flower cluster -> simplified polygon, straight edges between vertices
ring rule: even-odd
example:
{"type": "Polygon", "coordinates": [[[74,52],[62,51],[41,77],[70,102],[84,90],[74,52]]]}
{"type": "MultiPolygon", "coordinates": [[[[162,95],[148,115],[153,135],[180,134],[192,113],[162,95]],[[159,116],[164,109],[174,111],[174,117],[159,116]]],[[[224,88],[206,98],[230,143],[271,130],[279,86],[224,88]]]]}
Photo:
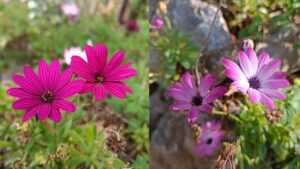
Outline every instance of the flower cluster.
{"type": "Polygon", "coordinates": [[[108,93],[119,98],[126,98],[126,92],[132,93],[132,90],[121,81],[136,75],[136,71],[130,67],[132,63],[121,65],[125,57],[124,52],[122,51],[117,52],[107,64],[107,49],[105,45],[101,44],[97,44],[95,48],[87,45],[85,51],[87,59],[83,59],[82,56],[73,56],[71,62],[71,67],[62,72],[59,61],[55,60],[49,65],[43,60],[39,62],[38,69],[38,73],[36,73],[29,67],[24,67],[24,76],[16,74],[13,77],[14,82],[20,87],[9,88],[7,92],[10,95],[19,98],[18,100],[13,103],[13,108],[26,111],[21,120],[24,122],[31,118],[36,117],[41,120],[45,120],[48,116],[53,122],[59,122],[61,119],[61,110],[68,112],[72,112],[76,111],[76,107],[72,102],[65,100],[76,94],[80,94],[87,93],[92,91],[98,100],[103,100],[107,92],[108,93]],[[70,80],[74,71],[81,79],[70,80]]]}

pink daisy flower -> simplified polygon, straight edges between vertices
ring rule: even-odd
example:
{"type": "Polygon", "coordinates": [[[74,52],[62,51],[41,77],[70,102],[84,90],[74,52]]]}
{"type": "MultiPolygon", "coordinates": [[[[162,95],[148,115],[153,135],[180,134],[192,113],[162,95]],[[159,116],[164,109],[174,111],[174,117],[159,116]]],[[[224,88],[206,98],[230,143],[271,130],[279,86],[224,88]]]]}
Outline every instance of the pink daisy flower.
{"type": "Polygon", "coordinates": [[[204,126],[201,127],[202,131],[201,135],[194,149],[194,151],[198,153],[201,156],[210,156],[212,155],[214,150],[219,148],[221,144],[221,141],[225,134],[222,130],[221,132],[221,124],[217,122],[211,121],[213,122],[208,121],[210,122],[206,122],[204,126]]]}
{"type": "Polygon", "coordinates": [[[234,82],[231,85],[231,87],[236,89],[241,92],[248,95],[252,103],[255,104],[259,103],[261,101],[267,108],[272,110],[276,108],[271,98],[283,100],[287,97],[282,92],[277,89],[282,88],[289,87],[289,82],[285,79],[286,73],[284,72],[278,72],[277,70],[280,66],[281,62],[280,59],[270,59],[269,53],[263,52],[261,53],[258,58],[255,52],[252,48],[248,48],[243,51],[239,51],[238,56],[240,64],[240,67],[234,62],[228,59],[223,59],[222,62],[226,70],[224,74],[234,82]]]}
{"type": "Polygon", "coordinates": [[[53,122],[59,122],[61,119],[61,114],[60,109],[69,112],[73,112],[77,109],[74,104],[70,102],[65,100],[65,99],[70,97],[78,93],[84,83],[80,80],[76,80],[70,81],[72,74],[72,70],[70,69],[65,70],[61,75],[60,72],[60,65],[58,61],[53,61],[49,67],[46,62],[42,60],[39,62],[38,69],[38,75],[29,67],[24,67],[24,76],[16,74],[13,76],[13,80],[21,87],[11,88],[6,92],[10,95],[20,99],[13,103],[13,108],[20,110],[26,110],[25,114],[23,115],[22,120],[24,122],[33,117],[36,116],[41,120],[45,120],[48,116],[53,122]]]}
{"type": "Polygon", "coordinates": [[[163,29],[164,27],[164,22],[161,16],[156,16],[152,19],[151,24],[151,26],[155,29],[163,29]]]}
{"type": "Polygon", "coordinates": [[[193,77],[187,72],[182,75],[181,79],[181,83],[177,82],[173,85],[171,87],[168,92],[168,95],[174,98],[178,102],[171,104],[170,109],[175,111],[184,110],[189,110],[188,117],[188,122],[193,123],[197,120],[198,116],[198,112],[204,112],[211,113],[213,107],[209,104],[221,97],[227,92],[227,88],[224,86],[220,86],[210,90],[212,86],[216,81],[216,76],[209,74],[203,77],[200,81],[199,87],[196,87],[193,77]]]}
{"type": "Polygon", "coordinates": [[[64,62],[69,65],[70,65],[72,56],[78,56],[82,58],[83,60],[87,61],[87,57],[84,51],[82,51],[80,47],[72,47],[68,49],[65,49],[64,52],[64,62]]]}
{"type": "Polygon", "coordinates": [[[120,50],[107,62],[107,57],[108,51],[106,46],[102,44],[97,44],[94,48],[88,45],[84,48],[87,55],[87,62],[78,56],[72,56],[71,67],[74,70],[75,74],[79,76],[85,80],[85,83],[80,93],[82,94],[85,93],[93,92],[97,100],[103,100],[108,92],[109,93],[118,98],[126,98],[126,92],[132,93],[133,91],[126,85],[121,81],[134,76],[137,74],[136,70],[130,67],[133,63],[129,63],[121,66],[125,56],[124,52],[120,50]]]}
{"type": "Polygon", "coordinates": [[[69,17],[69,19],[72,23],[76,22],[78,17],[80,13],[80,9],[79,6],[73,3],[62,3],[60,7],[62,12],[68,17],[69,17]]]}

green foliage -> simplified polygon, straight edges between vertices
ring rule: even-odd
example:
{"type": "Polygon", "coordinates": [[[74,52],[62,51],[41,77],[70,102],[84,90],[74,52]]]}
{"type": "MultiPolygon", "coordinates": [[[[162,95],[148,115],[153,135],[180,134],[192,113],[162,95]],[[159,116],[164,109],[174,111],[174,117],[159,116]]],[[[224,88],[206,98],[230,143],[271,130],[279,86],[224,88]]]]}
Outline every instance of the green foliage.
{"type": "Polygon", "coordinates": [[[283,118],[280,123],[272,124],[266,118],[264,114],[266,110],[262,104],[258,105],[253,105],[247,100],[242,112],[239,117],[242,123],[238,123],[236,127],[236,131],[239,138],[238,142],[239,150],[237,156],[239,160],[238,163],[242,168],[274,168],[275,166],[281,168],[299,168],[300,164],[298,160],[300,157],[299,147],[300,143],[300,110],[300,86],[293,86],[285,90],[287,98],[284,102],[277,102],[278,111],[283,111],[283,118]]]}

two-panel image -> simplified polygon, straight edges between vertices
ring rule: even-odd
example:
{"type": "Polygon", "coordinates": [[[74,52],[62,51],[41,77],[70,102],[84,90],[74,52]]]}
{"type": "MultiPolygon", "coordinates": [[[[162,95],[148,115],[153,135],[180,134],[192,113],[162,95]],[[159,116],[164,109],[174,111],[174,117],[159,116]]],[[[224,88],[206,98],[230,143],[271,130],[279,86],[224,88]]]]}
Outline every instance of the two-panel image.
{"type": "Polygon", "coordinates": [[[0,0],[0,169],[300,169],[300,0],[48,0],[0,0]]]}

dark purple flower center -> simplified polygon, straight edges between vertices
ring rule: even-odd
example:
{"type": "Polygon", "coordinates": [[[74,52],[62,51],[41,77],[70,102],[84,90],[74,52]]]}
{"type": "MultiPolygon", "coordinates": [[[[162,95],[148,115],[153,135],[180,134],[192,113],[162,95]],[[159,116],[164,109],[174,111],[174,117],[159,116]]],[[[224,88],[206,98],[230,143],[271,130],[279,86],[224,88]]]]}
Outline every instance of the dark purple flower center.
{"type": "Polygon", "coordinates": [[[52,103],[55,97],[53,93],[51,91],[47,91],[44,93],[43,94],[41,97],[41,101],[44,103],[52,103]]]}
{"type": "Polygon", "coordinates": [[[248,80],[248,81],[250,85],[251,88],[256,89],[260,88],[260,82],[258,78],[257,77],[253,77],[248,80]]]}
{"type": "Polygon", "coordinates": [[[206,141],[206,144],[210,144],[214,141],[213,140],[212,138],[208,138],[206,141]]]}
{"type": "Polygon", "coordinates": [[[197,93],[197,95],[193,97],[192,101],[192,105],[197,106],[203,105],[202,104],[203,98],[199,95],[197,93]]]}
{"type": "Polygon", "coordinates": [[[95,80],[97,83],[101,83],[104,82],[104,79],[102,75],[98,74],[95,76],[95,80]]]}

